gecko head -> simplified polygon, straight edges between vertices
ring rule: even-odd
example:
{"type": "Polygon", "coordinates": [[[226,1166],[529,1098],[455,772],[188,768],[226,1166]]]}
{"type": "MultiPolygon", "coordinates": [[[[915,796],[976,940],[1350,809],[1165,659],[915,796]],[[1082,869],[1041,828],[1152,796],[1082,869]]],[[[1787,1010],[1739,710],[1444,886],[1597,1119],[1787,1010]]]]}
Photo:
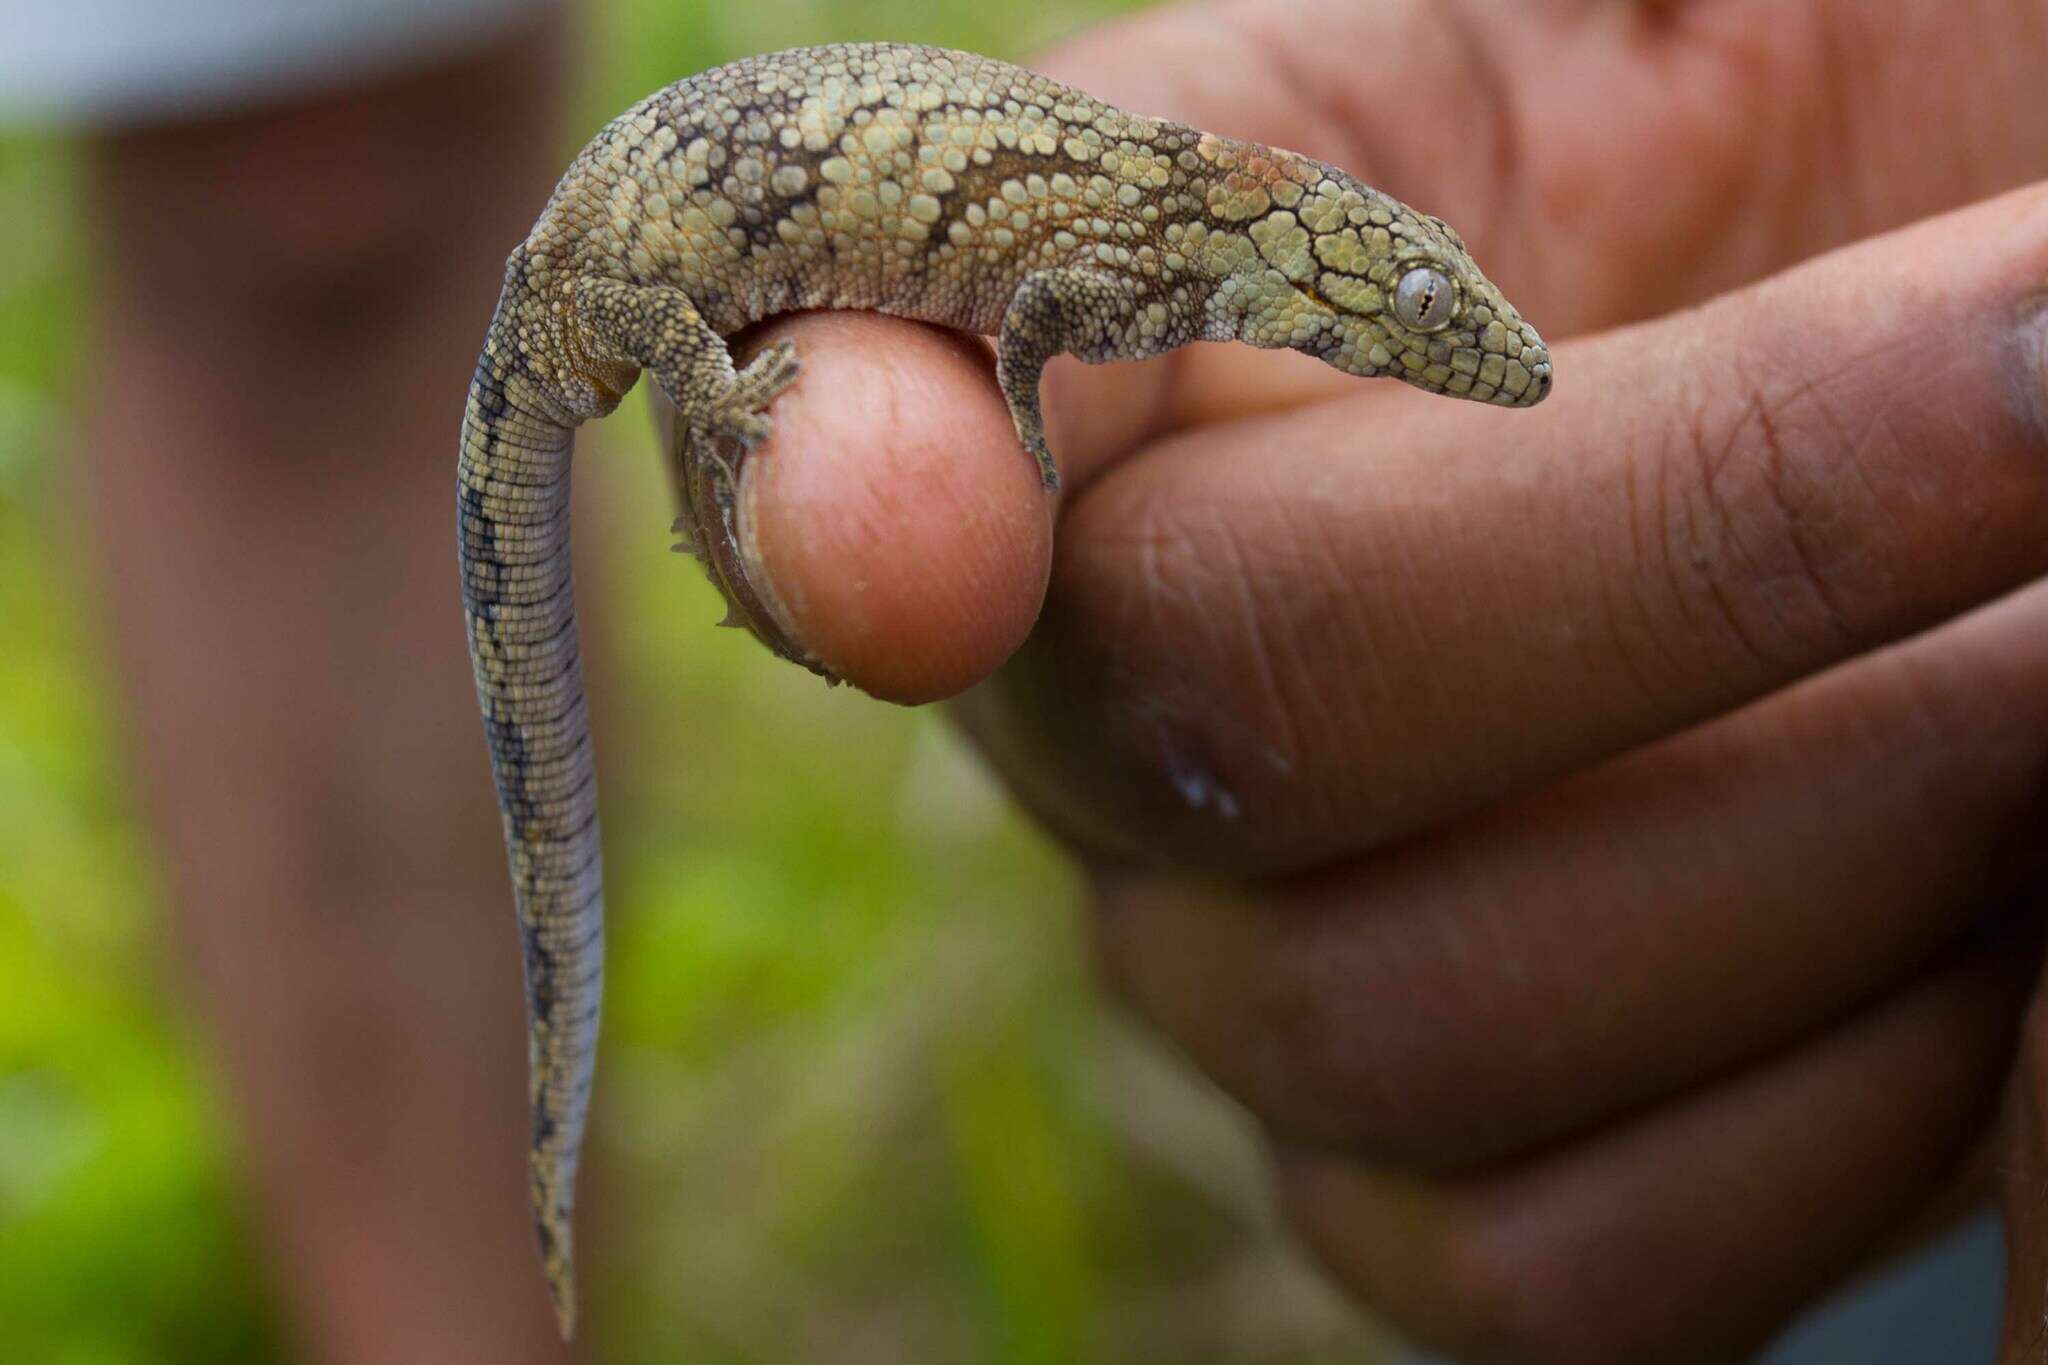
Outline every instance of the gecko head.
{"type": "Polygon", "coordinates": [[[1264,325],[1267,334],[1244,339],[1305,351],[1348,373],[1363,376],[1390,375],[1432,392],[1521,408],[1541,401],[1551,388],[1551,362],[1545,343],[1480,270],[1457,233],[1442,220],[1423,214],[1328,167],[1286,217],[1269,213],[1249,231],[1269,286],[1265,306],[1248,311],[1247,332],[1264,325]]]}

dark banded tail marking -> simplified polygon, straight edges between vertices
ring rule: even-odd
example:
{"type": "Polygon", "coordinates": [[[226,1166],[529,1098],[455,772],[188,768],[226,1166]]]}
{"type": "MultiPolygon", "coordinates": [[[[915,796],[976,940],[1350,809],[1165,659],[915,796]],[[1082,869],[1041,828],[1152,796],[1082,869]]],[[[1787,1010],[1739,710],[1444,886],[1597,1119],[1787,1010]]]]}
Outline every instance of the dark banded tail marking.
{"type": "Polygon", "coordinates": [[[468,639],[501,809],[522,940],[529,1021],[531,1199],[549,1287],[565,1339],[573,1330],[575,1311],[572,1251],[574,1187],[592,1075],[602,981],[603,909],[594,769],[581,676],[570,576],[568,500],[572,430],[551,418],[501,322],[495,321],[469,390],[457,478],[460,558],[468,639]]]}

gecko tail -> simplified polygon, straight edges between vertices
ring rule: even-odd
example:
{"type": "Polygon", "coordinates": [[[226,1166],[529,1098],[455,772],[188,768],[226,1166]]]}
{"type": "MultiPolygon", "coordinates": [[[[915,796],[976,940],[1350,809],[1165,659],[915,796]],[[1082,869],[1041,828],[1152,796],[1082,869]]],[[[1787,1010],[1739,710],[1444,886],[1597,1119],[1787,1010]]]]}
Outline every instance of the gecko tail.
{"type": "Polygon", "coordinates": [[[561,1339],[566,1343],[573,1340],[577,1321],[577,1307],[573,1255],[570,1243],[573,1232],[567,1217],[542,1234],[544,1246],[550,1244],[561,1247],[560,1265],[550,1265],[547,1272],[548,1288],[561,1339]]]}
{"type": "Polygon", "coordinates": [[[554,932],[522,924],[527,951],[531,1139],[529,1149],[530,1199],[546,1282],[563,1340],[572,1338],[577,1316],[574,1253],[574,1220],[576,1184],[593,1073],[602,983],[602,904],[595,885],[598,867],[593,846],[586,874],[591,886],[581,909],[554,932]]]}
{"type": "Polygon", "coordinates": [[[594,1067],[603,971],[603,896],[594,766],[581,674],[569,556],[569,471],[573,430],[556,419],[544,390],[529,373],[508,316],[517,303],[509,284],[471,384],[462,433],[457,492],[461,576],[471,655],[502,816],[522,947],[529,1033],[532,1205],[549,1292],[565,1339],[574,1329],[573,1231],[574,1191],[594,1067]]]}
{"type": "MultiPolygon", "coordinates": [[[[573,942],[549,945],[549,935],[527,933],[531,1141],[529,1148],[530,1199],[547,1287],[564,1342],[572,1338],[577,1318],[574,1252],[574,1220],[576,1185],[594,1066],[602,966],[601,900],[591,899],[577,922],[573,942]],[[570,985],[576,1006],[563,1007],[557,993],[570,985]],[[535,989],[537,975],[550,980],[552,988],[535,989]]],[[[589,874],[594,882],[597,865],[592,861],[589,874]]]]}

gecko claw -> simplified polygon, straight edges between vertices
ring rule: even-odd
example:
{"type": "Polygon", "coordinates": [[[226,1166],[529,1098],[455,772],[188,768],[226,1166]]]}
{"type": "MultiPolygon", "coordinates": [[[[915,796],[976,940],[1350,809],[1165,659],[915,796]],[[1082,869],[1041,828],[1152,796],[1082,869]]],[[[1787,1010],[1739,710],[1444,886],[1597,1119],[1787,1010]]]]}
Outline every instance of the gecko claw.
{"type": "Polygon", "coordinates": [[[708,423],[713,433],[735,439],[745,452],[753,450],[766,440],[772,427],[764,409],[796,380],[800,367],[793,343],[785,339],[770,344],[738,372],[708,423]]]}

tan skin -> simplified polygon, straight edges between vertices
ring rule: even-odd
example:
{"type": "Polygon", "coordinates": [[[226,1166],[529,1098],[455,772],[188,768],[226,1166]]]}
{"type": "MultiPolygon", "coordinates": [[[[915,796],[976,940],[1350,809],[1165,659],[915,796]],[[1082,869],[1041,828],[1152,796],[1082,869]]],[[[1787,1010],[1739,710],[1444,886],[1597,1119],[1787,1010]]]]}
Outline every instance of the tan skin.
{"type": "Polygon", "coordinates": [[[565,1360],[540,1283],[524,1199],[524,1068],[517,949],[507,927],[503,853],[461,633],[449,507],[458,408],[503,262],[559,170],[556,107],[563,46],[555,26],[530,24],[428,68],[220,118],[125,128],[92,143],[90,221],[101,236],[101,344],[91,363],[87,528],[98,542],[135,746],[198,1005],[214,1030],[261,1200],[262,1251],[292,1314],[294,1360],[544,1365],[565,1360]]]}
{"type": "Polygon", "coordinates": [[[812,316],[762,329],[795,338],[807,368],[746,475],[743,511],[799,638],[846,678],[899,702],[949,697],[1018,794],[1094,870],[1102,961],[1117,991],[1264,1123],[1282,1206],[1340,1283],[1420,1340],[1480,1363],[1737,1360],[1818,1295],[1963,1209],[1991,1163],[2015,1223],[2006,1360],[2037,1359],[2048,1269],[2041,1100],[2048,1070],[2029,925],[2041,902],[2048,795],[2048,185],[2048,67],[2048,12],[2020,0],[1674,0],[1670,4],[1312,0],[1165,10],[1083,38],[1038,65],[1122,105],[1308,151],[1458,224],[1480,262],[1555,345],[1557,390],[1541,409],[1511,414],[1341,379],[1295,357],[1204,347],[1140,367],[1054,368],[1046,406],[1069,489],[1053,527],[978,347],[876,317],[812,316]]]}
{"type": "MultiPolygon", "coordinates": [[[[1687,0],[1664,5],[1326,2],[1156,13],[1047,57],[1045,69],[1126,105],[1318,153],[1448,218],[1552,340],[1652,318],[1640,332],[1563,344],[1556,395],[1533,413],[1490,413],[1234,347],[1048,378],[1052,438],[1070,479],[1058,544],[979,347],[924,327],[848,315],[791,321],[808,365],[745,489],[767,561],[808,643],[875,694],[912,702],[974,689],[960,710],[1026,799],[1098,869],[1104,961],[1117,989],[1266,1122],[1285,1206],[1341,1282],[1411,1331],[1485,1362],[1728,1356],[1843,1276],[1951,1210],[1969,1151],[1996,1143],[2015,1235],[2010,1360],[2034,1358],[2048,1277],[2042,1031],[2012,1054],[2032,982],[1957,944],[2042,830],[2048,604],[2038,589],[1955,619],[2048,571],[2046,440],[2012,405],[2047,381],[2015,322],[2048,280],[2048,212],[2038,195],[1981,206],[1911,239],[1878,234],[2048,175],[2042,20],[2032,2],[1687,0]],[[1865,237],[1866,246],[1693,315],[1670,311],[1865,237]],[[1213,774],[1239,818],[1189,808],[1174,777],[1213,774]]],[[[220,1032],[308,1359],[559,1360],[523,1208],[523,1061],[501,854],[456,615],[443,449],[502,260],[560,168],[544,109],[559,42],[533,33],[457,66],[248,120],[113,135],[96,152],[111,258],[89,473],[136,730],[202,999],[220,1032]],[[391,692],[361,672],[381,651],[408,661],[391,692]]]]}

